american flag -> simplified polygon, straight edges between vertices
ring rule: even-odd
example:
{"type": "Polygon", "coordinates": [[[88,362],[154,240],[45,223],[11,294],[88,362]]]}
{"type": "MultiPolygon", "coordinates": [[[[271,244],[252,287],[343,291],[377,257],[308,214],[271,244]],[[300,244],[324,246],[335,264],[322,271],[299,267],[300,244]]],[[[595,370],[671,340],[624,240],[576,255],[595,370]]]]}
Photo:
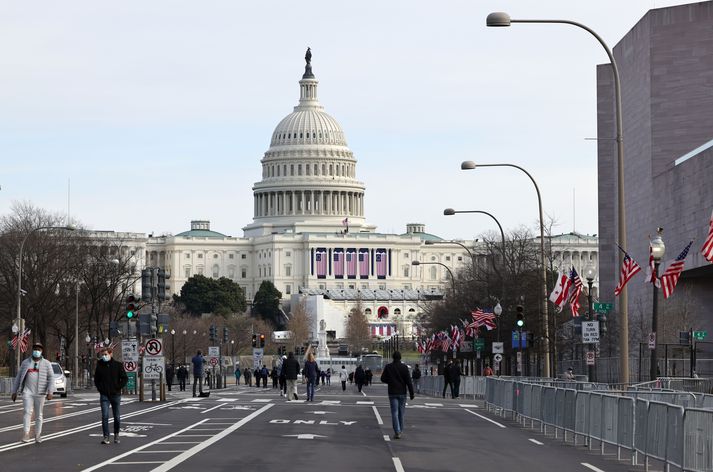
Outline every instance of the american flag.
{"type": "MultiPolygon", "coordinates": [[[[26,352],[29,344],[29,337],[31,333],[31,329],[25,329],[21,336],[20,347],[21,352],[26,352]]],[[[18,335],[15,335],[11,341],[13,350],[17,349],[17,345],[18,335]]]]}
{"type": "Polygon", "coordinates": [[[365,279],[369,277],[369,254],[368,249],[360,249],[358,255],[359,266],[359,270],[360,278],[365,279]]]}
{"type": "Polygon", "coordinates": [[[333,265],[335,278],[343,278],[344,274],[344,252],[342,248],[334,249],[333,256],[333,265]]]}
{"type": "Polygon", "coordinates": [[[474,326],[476,329],[484,325],[488,331],[496,328],[496,324],[495,320],[496,318],[494,314],[489,312],[484,312],[479,308],[474,311],[471,314],[473,321],[474,326]]]}
{"type": "Polygon", "coordinates": [[[574,267],[572,267],[570,278],[571,282],[568,301],[570,305],[570,309],[573,317],[578,317],[580,304],[579,303],[579,298],[582,291],[583,285],[581,279],[576,271],[574,267]]]}
{"type": "Polygon", "coordinates": [[[327,254],[326,249],[322,248],[318,248],[315,253],[315,262],[317,277],[320,278],[326,278],[327,272],[328,258],[327,254]]]}
{"type": "Polygon", "coordinates": [[[713,263],[713,214],[712,212],[709,227],[709,232],[707,237],[702,247],[701,252],[704,258],[709,261],[713,263]]]}
{"type": "Polygon", "coordinates": [[[566,304],[568,297],[569,291],[571,284],[570,278],[567,274],[563,273],[558,273],[558,277],[557,282],[549,298],[550,300],[555,306],[557,312],[561,312],[566,304]]]}
{"type": "Polygon", "coordinates": [[[664,297],[666,299],[670,297],[674,290],[681,273],[682,273],[687,255],[692,245],[693,241],[691,241],[676,258],[668,267],[660,278],[662,285],[664,297]]]}
{"type": "Polygon", "coordinates": [[[632,277],[636,274],[641,271],[641,267],[630,256],[619,245],[619,249],[624,253],[624,257],[621,269],[620,278],[619,282],[614,291],[614,295],[617,296],[619,295],[624,287],[632,277]]]}
{"type": "Polygon", "coordinates": [[[381,279],[385,279],[387,274],[387,254],[385,249],[377,249],[375,256],[375,263],[377,275],[377,278],[381,279]]]}
{"type": "Polygon", "coordinates": [[[653,249],[650,243],[649,248],[649,264],[647,270],[646,278],[645,282],[653,283],[657,287],[661,287],[660,279],[657,278],[655,270],[655,263],[653,255],[653,249]]]}
{"type": "Polygon", "coordinates": [[[357,255],[355,249],[351,248],[346,250],[345,259],[346,257],[346,265],[347,277],[352,279],[356,278],[357,272],[357,255]]]}
{"type": "Polygon", "coordinates": [[[459,327],[451,325],[451,336],[452,344],[451,346],[454,351],[457,350],[460,345],[461,339],[459,327]]]}

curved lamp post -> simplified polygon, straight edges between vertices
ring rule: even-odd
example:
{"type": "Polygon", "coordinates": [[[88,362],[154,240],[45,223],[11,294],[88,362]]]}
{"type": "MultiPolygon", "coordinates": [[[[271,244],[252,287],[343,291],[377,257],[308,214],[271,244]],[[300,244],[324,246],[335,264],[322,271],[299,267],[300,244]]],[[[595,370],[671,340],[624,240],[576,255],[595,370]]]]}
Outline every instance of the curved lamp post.
{"type": "Polygon", "coordinates": [[[438,262],[422,262],[417,260],[413,260],[411,264],[412,266],[429,265],[439,265],[443,267],[447,270],[450,275],[452,282],[452,286],[455,293],[455,278],[453,273],[450,268],[446,265],[442,263],[438,262]]]}
{"type": "Polygon", "coordinates": [[[543,373],[544,377],[550,377],[550,368],[551,364],[550,359],[551,354],[550,350],[549,327],[549,318],[547,300],[548,296],[547,289],[546,271],[544,245],[544,230],[543,213],[541,195],[539,188],[535,180],[529,172],[518,165],[506,163],[492,164],[477,164],[472,161],[464,161],[461,165],[461,170],[473,170],[477,167],[511,167],[520,170],[528,176],[535,188],[538,200],[539,214],[540,236],[541,282],[541,312],[543,320],[543,348],[546,354],[544,360],[543,373]]]}
{"type": "MultiPolygon", "coordinates": [[[[627,246],[624,170],[623,125],[622,112],[621,83],[618,67],[612,51],[603,39],[593,30],[585,25],[571,20],[551,19],[512,19],[506,12],[495,12],[487,15],[486,22],[487,27],[509,27],[513,23],[565,24],[577,27],[586,31],[596,38],[607,54],[611,65],[614,79],[617,156],[617,210],[618,242],[621,248],[626,252],[627,246]]],[[[624,286],[619,296],[619,341],[620,347],[619,382],[628,384],[629,378],[628,312],[628,298],[626,285],[624,286]]],[[[619,265],[623,265],[624,252],[619,252],[619,265]]]]}
{"type": "Polygon", "coordinates": [[[22,282],[23,253],[25,244],[30,236],[34,233],[41,230],[62,230],[73,231],[76,227],[67,225],[69,226],[42,226],[34,228],[27,233],[23,239],[20,246],[18,266],[18,279],[17,302],[17,318],[16,322],[18,326],[18,342],[16,352],[16,364],[17,372],[19,372],[21,361],[21,349],[19,348],[22,334],[24,330],[22,325],[21,314],[22,282]]]}
{"type": "MultiPolygon", "coordinates": [[[[658,319],[658,283],[653,284],[653,300],[652,323],[652,331],[654,339],[654,346],[651,350],[650,361],[650,380],[656,380],[658,376],[657,353],[657,348],[658,338],[656,340],[658,319]]],[[[665,245],[662,238],[663,228],[658,228],[657,235],[651,241],[651,250],[654,261],[654,275],[658,282],[658,269],[661,261],[665,253],[665,245]]]]}

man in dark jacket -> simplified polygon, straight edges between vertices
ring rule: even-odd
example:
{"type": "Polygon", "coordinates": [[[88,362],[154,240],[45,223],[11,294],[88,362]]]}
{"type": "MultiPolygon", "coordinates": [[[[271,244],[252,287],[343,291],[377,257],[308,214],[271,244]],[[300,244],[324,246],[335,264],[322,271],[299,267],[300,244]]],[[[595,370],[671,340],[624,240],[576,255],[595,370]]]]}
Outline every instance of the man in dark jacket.
{"type": "Polygon", "coordinates": [[[186,383],[186,379],[188,375],[188,372],[185,366],[186,365],[180,365],[177,371],[177,377],[179,384],[179,390],[181,391],[185,391],[186,383]]]}
{"type": "Polygon", "coordinates": [[[120,408],[122,390],[128,381],[128,377],[123,367],[123,364],[113,359],[113,349],[105,347],[101,349],[100,353],[101,357],[97,364],[94,377],[94,382],[96,387],[100,394],[100,400],[102,419],[102,425],[103,437],[102,444],[109,444],[109,427],[108,423],[109,415],[109,407],[111,406],[114,424],[114,443],[119,443],[120,419],[120,408]]]}
{"type": "Polygon", "coordinates": [[[166,382],[168,389],[168,391],[171,391],[172,386],[175,374],[173,365],[169,364],[166,368],[166,382]]]}
{"type": "Polygon", "coordinates": [[[392,419],[392,423],[394,431],[394,439],[400,439],[404,424],[404,417],[406,402],[406,396],[407,390],[411,400],[414,400],[414,392],[410,374],[407,366],[401,362],[401,355],[399,351],[393,352],[393,362],[386,365],[381,376],[381,381],[388,384],[388,394],[390,403],[392,419]]]}
{"type": "Polygon", "coordinates": [[[196,385],[198,385],[199,391],[201,395],[203,394],[202,385],[202,380],[204,369],[204,365],[205,361],[200,350],[198,350],[196,356],[192,357],[193,371],[194,380],[193,383],[193,397],[196,397],[196,385]]]}
{"type": "Polygon", "coordinates": [[[451,392],[452,398],[459,398],[459,391],[461,372],[460,365],[457,361],[450,364],[449,373],[449,378],[451,385],[451,392]]]}
{"type": "Polygon", "coordinates": [[[447,363],[443,369],[443,374],[444,380],[442,396],[445,398],[447,389],[450,385],[451,392],[453,392],[453,388],[451,376],[451,370],[452,360],[448,358],[447,363]]]}
{"type": "Polygon", "coordinates": [[[287,358],[284,362],[284,373],[287,385],[287,390],[286,395],[289,402],[292,396],[296,400],[298,400],[296,381],[300,370],[300,366],[299,363],[295,357],[293,352],[289,352],[287,358]]]}
{"type": "Polygon", "coordinates": [[[359,392],[362,392],[362,388],[366,381],[366,375],[364,370],[362,366],[360,364],[356,369],[354,375],[354,380],[357,386],[359,392]]]}

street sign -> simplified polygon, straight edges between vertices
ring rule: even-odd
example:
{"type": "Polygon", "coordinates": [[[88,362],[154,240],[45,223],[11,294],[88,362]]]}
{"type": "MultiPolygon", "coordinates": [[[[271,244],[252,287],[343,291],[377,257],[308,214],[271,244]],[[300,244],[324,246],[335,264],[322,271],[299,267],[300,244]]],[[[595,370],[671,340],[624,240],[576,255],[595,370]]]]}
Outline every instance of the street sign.
{"type": "Polygon", "coordinates": [[[124,369],[127,373],[132,372],[136,372],[138,368],[138,363],[135,361],[124,361],[124,369]]]}
{"type": "Polygon", "coordinates": [[[162,339],[158,338],[150,338],[146,343],[146,355],[151,356],[161,356],[163,353],[163,346],[162,339]]]}
{"type": "Polygon", "coordinates": [[[521,348],[523,349],[527,348],[527,331],[522,331],[522,339],[520,339],[520,334],[518,330],[512,330],[512,348],[515,349],[521,348]]]}
{"type": "Polygon", "coordinates": [[[595,312],[608,314],[613,308],[613,303],[593,303],[593,308],[595,312]]]}
{"type": "Polygon", "coordinates": [[[210,346],[208,349],[208,353],[209,357],[219,357],[220,355],[220,350],[219,346],[210,346]]]}
{"type": "Polygon", "coordinates": [[[125,362],[138,362],[139,357],[138,348],[138,341],[134,340],[122,340],[122,360],[125,362]]]}
{"type": "Polygon", "coordinates": [[[586,356],[586,364],[589,365],[595,365],[595,360],[596,358],[595,351],[587,351],[586,356]]]}
{"type": "Polygon", "coordinates": [[[165,361],[163,356],[145,356],[143,360],[143,376],[145,380],[156,380],[160,379],[165,370],[165,361]]]}
{"type": "Polygon", "coordinates": [[[485,339],[481,338],[477,338],[474,343],[477,351],[481,351],[484,349],[485,345],[485,339]]]}
{"type": "Polygon", "coordinates": [[[501,362],[503,357],[502,354],[498,353],[494,355],[494,358],[495,362],[501,362]]]}
{"type": "Polygon", "coordinates": [[[138,375],[134,372],[128,372],[127,374],[128,380],[126,385],[126,389],[131,392],[132,391],[136,391],[136,375],[138,375]]]}
{"type": "Polygon", "coordinates": [[[504,353],[504,343],[502,342],[493,342],[492,345],[492,352],[495,354],[500,354],[504,353]]]}
{"type": "Polygon", "coordinates": [[[210,357],[209,361],[212,367],[213,365],[213,367],[217,366],[219,362],[218,357],[210,357]]]}
{"type": "Polygon", "coordinates": [[[696,341],[702,341],[706,338],[707,334],[707,331],[695,331],[694,330],[693,335],[696,341]]]}
{"type": "Polygon", "coordinates": [[[648,341],[648,345],[649,349],[655,349],[656,347],[656,334],[657,333],[653,332],[649,334],[648,341]]]}
{"type": "Polygon", "coordinates": [[[264,349],[260,348],[253,348],[253,368],[256,369],[262,367],[263,362],[262,361],[263,359],[264,349]]]}
{"type": "Polygon", "coordinates": [[[598,343],[600,339],[599,338],[599,321],[582,321],[582,342],[586,344],[591,343],[598,343]]]}
{"type": "Polygon", "coordinates": [[[516,355],[517,357],[517,370],[518,374],[522,375],[523,370],[522,367],[522,352],[518,351],[516,355]]]}

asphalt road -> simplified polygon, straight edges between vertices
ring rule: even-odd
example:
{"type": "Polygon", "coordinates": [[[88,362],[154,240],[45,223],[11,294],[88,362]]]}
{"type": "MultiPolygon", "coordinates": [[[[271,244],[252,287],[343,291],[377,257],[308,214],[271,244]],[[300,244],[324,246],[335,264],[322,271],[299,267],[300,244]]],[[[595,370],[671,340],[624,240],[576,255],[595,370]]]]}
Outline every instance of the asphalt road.
{"type": "Polygon", "coordinates": [[[299,385],[302,401],[286,402],[275,390],[243,386],[213,391],[209,398],[192,398],[190,392],[170,392],[169,401],[162,403],[140,403],[127,396],[122,404],[122,436],[120,444],[102,445],[98,393],[84,393],[48,402],[45,408],[44,441],[40,444],[20,442],[22,415],[21,404],[0,399],[0,463],[3,471],[44,472],[48,470],[67,471],[233,471],[237,469],[267,471],[312,471],[326,468],[341,471],[533,471],[624,471],[630,468],[608,457],[543,436],[536,431],[523,429],[518,424],[485,412],[481,401],[418,397],[408,404],[402,440],[394,440],[385,385],[368,386],[361,395],[350,385],[344,393],[335,385],[318,388],[315,402],[304,402],[304,385],[299,385]]]}

